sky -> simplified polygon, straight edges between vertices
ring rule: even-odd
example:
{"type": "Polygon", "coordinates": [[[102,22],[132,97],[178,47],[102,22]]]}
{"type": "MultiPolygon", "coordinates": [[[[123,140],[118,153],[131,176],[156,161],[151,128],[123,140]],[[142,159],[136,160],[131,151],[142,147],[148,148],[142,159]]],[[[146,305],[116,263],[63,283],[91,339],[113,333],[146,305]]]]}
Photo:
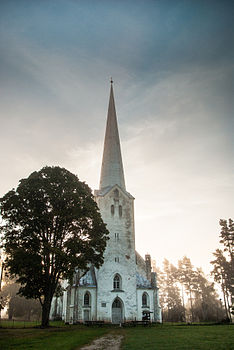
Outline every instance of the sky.
{"type": "Polygon", "coordinates": [[[114,81],[114,91],[127,190],[135,197],[135,214],[136,248],[142,256],[149,252],[159,266],[165,257],[174,264],[186,254],[194,265],[209,271],[212,254],[219,245],[219,219],[233,218],[234,200],[234,99],[233,82],[234,60],[234,1],[208,0],[118,0],[36,0],[0,0],[0,160],[0,197],[17,185],[19,180],[46,166],[59,165],[78,175],[79,179],[86,182],[93,190],[98,189],[111,77],[114,81]]]}

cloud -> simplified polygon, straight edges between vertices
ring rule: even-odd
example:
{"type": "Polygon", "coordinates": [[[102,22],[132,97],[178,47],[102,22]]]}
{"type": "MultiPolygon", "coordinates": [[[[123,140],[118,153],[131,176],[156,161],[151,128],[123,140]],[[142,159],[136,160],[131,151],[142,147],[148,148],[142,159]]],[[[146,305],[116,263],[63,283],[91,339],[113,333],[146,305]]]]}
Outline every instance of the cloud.
{"type": "Polygon", "coordinates": [[[229,1],[218,2],[191,1],[148,1],[147,4],[140,1],[104,1],[100,3],[61,0],[57,2],[22,2],[20,7],[16,1],[1,2],[1,37],[0,41],[1,101],[0,159],[2,180],[0,186],[0,194],[17,185],[18,180],[45,165],[61,165],[75,173],[93,188],[98,186],[109,91],[108,79],[112,75],[114,79],[114,88],[126,177],[127,188],[136,198],[136,240],[138,250],[143,254],[148,251],[159,260],[166,256],[174,260],[187,253],[196,264],[208,264],[207,252],[215,249],[218,244],[218,219],[233,215],[233,103],[232,99],[233,53],[231,42],[232,21],[229,1]]]}

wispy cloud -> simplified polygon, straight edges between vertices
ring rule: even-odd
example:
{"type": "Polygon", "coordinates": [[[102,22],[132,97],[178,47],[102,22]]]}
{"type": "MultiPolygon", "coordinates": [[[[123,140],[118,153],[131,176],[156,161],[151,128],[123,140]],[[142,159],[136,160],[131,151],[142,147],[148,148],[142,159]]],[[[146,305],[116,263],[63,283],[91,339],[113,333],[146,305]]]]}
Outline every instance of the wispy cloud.
{"type": "Polygon", "coordinates": [[[191,256],[195,264],[208,264],[207,252],[215,249],[218,243],[218,218],[233,215],[233,148],[233,89],[232,85],[233,57],[231,9],[231,1],[156,1],[119,1],[86,2],[60,0],[47,2],[41,1],[34,2],[22,1],[20,7],[17,1],[2,1],[0,5],[1,24],[0,29],[1,115],[0,146],[2,151],[0,157],[2,179],[0,189],[2,194],[17,184],[18,180],[45,165],[62,165],[77,174],[93,188],[98,186],[109,90],[108,78],[112,75],[114,79],[114,87],[128,190],[136,197],[136,240],[139,251],[143,254],[148,251],[159,260],[166,256],[170,259],[177,259],[186,253],[191,256]]]}

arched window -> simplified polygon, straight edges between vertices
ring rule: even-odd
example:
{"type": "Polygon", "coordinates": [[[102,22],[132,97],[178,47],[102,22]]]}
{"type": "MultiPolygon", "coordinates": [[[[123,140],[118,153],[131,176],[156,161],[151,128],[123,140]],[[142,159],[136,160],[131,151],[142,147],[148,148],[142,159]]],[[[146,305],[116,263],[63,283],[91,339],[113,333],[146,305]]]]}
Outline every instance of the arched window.
{"type": "Polygon", "coordinates": [[[123,206],[119,205],[119,217],[122,217],[122,207],[123,206]]]}
{"type": "Polygon", "coordinates": [[[112,308],[121,308],[121,303],[119,299],[117,298],[116,298],[113,303],[112,306],[112,308]]]}
{"type": "Polygon", "coordinates": [[[113,280],[113,289],[121,289],[121,279],[120,275],[116,274],[113,280]]]}
{"type": "Polygon", "coordinates": [[[111,205],[111,214],[113,217],[114,213],[114,205],[111,205]]]}
{"type": "Polygon", "coordinates": [[[142,306],[148,306],[148,297],[147,293],[143,293],[142,298],[142,306]]]}
{"type": "Polygon", "coordinates": [[[84,305],[90,305],[90,295],[87,291],[84,295],[84,305]]]}

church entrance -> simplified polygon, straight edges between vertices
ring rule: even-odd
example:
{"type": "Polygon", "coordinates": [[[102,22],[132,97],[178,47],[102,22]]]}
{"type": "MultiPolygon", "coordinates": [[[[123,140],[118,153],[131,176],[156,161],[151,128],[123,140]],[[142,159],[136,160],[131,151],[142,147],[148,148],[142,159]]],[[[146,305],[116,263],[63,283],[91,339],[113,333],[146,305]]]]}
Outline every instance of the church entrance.
{"type": "Polygon", "coordinates": [[[123,309],[121,300],[118,298],[116,298],[113,303],[112,306],[112,323],[116,324],[120,324],[123,320],[123,309]]]}
{"type": "Polygon", "coordinates": [[[90,311],[88,310],[84,310],[84,321],[89,321],[90,319],[90,311]]]}

